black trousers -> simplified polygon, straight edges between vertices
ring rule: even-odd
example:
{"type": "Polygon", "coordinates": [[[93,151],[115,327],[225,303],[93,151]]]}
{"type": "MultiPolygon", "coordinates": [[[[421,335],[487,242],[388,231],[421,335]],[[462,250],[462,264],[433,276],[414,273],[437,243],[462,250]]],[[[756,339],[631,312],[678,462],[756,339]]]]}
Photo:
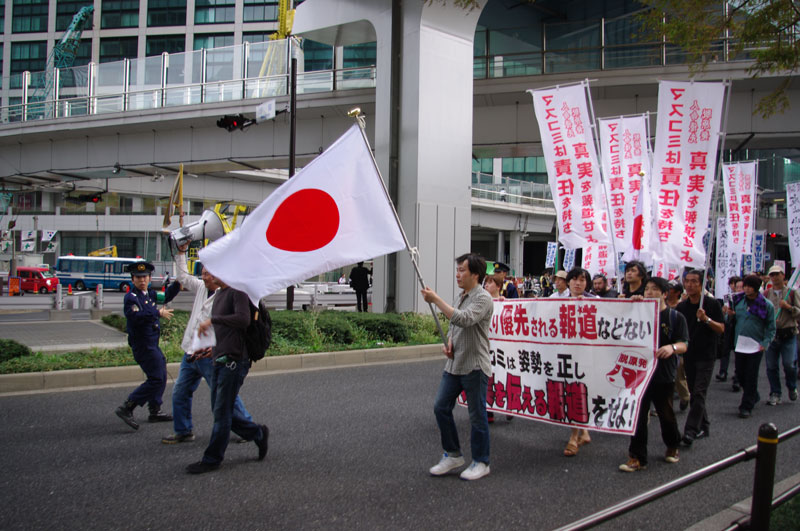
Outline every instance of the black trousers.
{"type": "Polygon", "coordinates": [[[685,425],[684,434],[694,437],[702,430],[708,432],[710,424],[707,413],[706,404],[706,397],[713,375],[715,363],[715,359],[695,359],[691,356],[684,356],[684,367],[688,386],[691,394],[689,410],[685,425]]]}
{"type": "Polygon", "coordinates": [[[745,354],[737,352],[735,354],[735,364],[737,377],[743,390],[743,394],[739,408],[740,410],[751,411],[760,400],[760,396],[757,389],[758,381],[758,376],[763,356],[763,351],[756,353],[745,354]]]}
{"type": "Polygon", "coordinates": [[[356,295],[357,299],[357,312],[367,312],[368,310],[367,294],[367,290],[355,290],[356,295]]]}
{"type": "Polygon", "coordinates": [[[680,432],[672,405],[672,397],[674,390],[674,382],[664,383],[655,383],[651,382],[646,389],[640,400],[636,433],[631,438],[629,449],[630,456],[637,458],[642,465],[646,465],[648,458],[647,450],[648,436],[648,421],[650,406],[652,402],[658,415],[661,431],[662,440],[668,449],[677,448],[681,438],[680,432]]]}

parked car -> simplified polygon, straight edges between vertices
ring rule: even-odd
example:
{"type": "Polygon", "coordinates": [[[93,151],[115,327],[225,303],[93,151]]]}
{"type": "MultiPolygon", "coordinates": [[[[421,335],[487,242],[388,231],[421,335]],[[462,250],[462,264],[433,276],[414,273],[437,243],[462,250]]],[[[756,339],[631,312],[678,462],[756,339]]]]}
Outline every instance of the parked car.
{"type": "Polygon", "coordinates": [[[47,268],[39,267],[17,267],[17,273],[21,280],[21,291],[36,292],[43,294],[56,291],[56,287],[59,283],[59,279],[47,268]]]}

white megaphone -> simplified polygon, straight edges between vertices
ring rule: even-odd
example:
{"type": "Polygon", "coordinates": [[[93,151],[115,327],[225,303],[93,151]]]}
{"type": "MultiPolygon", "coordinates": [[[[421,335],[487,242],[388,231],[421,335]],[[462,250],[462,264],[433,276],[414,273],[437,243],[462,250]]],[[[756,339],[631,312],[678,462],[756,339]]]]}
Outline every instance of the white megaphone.
{"type": "Polygon", "coordinates": [[[226,231],[222,220],[220,216],[217,212],[210,210],[205,210],[198,221],[171,231],[169,237],[170,243],[176,251],[180,247],[193,241],[209,239],[213,241],[225,235],[226,231]]]}

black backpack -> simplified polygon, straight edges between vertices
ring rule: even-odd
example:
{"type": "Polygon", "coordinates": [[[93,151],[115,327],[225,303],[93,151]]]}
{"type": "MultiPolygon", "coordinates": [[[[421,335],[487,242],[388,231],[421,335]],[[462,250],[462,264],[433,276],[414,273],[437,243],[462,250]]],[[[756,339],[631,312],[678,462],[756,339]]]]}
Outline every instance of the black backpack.
{"type": "Polygon", "coordinates": [[[256,362],[262,359],[271,343],[272,335],[271,327],[272,323],[268,310],[260,301],[258,307],[250,303],[251,320],[245,332],[245,345],[249,358],[252,362],[256,362]]]}

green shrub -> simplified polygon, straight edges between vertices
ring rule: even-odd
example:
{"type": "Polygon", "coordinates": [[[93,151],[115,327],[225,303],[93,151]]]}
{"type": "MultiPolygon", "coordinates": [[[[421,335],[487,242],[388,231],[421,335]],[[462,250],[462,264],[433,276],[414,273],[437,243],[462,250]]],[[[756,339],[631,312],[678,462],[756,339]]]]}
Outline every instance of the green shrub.
{"type": "Polygon", "coordinates": [[[365,313],[349,313],[348,318],[356,325],[364,329],[369,333],[379,339],[399,343],[407,341],[410,335],[407,326],[404,322],[399,314],[375,314],[363,312],[365,313]]]}
{"type": "Polygon", "coordinates": [[[270,315],[272,323],[272,329],[273,337],[277,336],[289,341],[302,341],[306,338],[310,331],[309,319],[306,312],[296,312],[281,310],[277,311],[270,311],[270,315]]]}
{"type": "Polygon", "coordinates": [[[0,339],[0,362],[4,362],[19,357],[32,355],[32,352],[30,348],[12,339],[0,339]]]}
{"type": "Polygon", "coordinates": [[[123,332],[126,332],[126,318],[122,315],[111,313],[113,314],[106,315],[102,317],[102,322],[109,326],[117,329],[123,332]]]}
{"type": "Polygon", "coordinates": [[[353,327],[349,321],[342,315],[342,312],[330,311],[319,313],[317,318],[316,325],[322,334],[330,341],[334,343],[345,344],[352,344],[354,340],[354,332],[353,327]]]}

